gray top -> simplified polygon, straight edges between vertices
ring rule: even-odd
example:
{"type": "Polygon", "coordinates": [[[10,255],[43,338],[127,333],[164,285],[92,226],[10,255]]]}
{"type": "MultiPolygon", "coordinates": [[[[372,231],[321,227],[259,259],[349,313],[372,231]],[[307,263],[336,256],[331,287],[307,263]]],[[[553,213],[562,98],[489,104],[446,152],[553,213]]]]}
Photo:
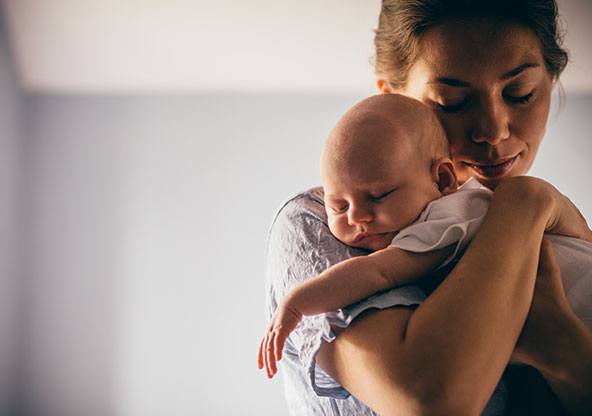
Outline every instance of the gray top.
{"type": "MultiPolygon", "coordinates": [[[[352,395],[316,365],[316,355],[323,342],[330,342],[335,338],[330,325],[346,327],[352,318],[351,312],[356,311],[355,315],[368,308],[382,308],[419,305],[427,296],[419,287],[410,285],[398,288],[373,296],[349,308],[329,314],[305,317],[287,340],[282,359],[279,363],[285,386],[285,392],[291,415],[324,415],[363,416],[376,414],[352,395]]],[[[316,276],[329,267],[351,257],[367,254],[365,251],[347,246],[333,237],[328,228],[324,206],[322,188],[318,187],[292,197],[283,204],[274,218],[268,237],[266,270],[267,314],[269,319],[281,299],[294,287],[316,276]]],[[[498,385],[482,415],[502,415],[506,413],[508,394],[503,380],[498,385]]]]}

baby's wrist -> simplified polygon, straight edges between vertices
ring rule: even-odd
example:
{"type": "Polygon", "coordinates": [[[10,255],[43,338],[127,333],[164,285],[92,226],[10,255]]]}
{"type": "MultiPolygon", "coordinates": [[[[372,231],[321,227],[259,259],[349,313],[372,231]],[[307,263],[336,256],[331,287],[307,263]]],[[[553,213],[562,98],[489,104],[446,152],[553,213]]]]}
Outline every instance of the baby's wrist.
{"type": "Polygon", "coordinates": [[[303,316],[303,314],[300,309],[297,305],[293,298],[288,295],[282,300],[278,306],[278,309],[283,309],[284,313],[288,314],[301,320],[303,316]]]}

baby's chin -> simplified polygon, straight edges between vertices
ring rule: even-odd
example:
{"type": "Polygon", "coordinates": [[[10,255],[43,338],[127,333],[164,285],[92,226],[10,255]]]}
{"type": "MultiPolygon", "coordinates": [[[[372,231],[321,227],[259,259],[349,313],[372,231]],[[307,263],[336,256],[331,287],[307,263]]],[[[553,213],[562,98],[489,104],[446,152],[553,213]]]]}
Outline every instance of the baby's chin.
{"type": "Polygon", "coordinates": [[[381,250],[386,248],[390,245],[390,241],[387,243],[375,244],[353,245],[353,247],[366,250],[368,251],[372,251],[372,252],[381,250]]]}

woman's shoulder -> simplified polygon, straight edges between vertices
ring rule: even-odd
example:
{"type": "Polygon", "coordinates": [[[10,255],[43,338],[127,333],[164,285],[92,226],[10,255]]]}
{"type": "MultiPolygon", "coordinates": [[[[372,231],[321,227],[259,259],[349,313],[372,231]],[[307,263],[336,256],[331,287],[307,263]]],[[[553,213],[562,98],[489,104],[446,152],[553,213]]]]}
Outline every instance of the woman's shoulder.
{"type": "Polygon", "coordinates": [[[291,195],[283,200],[276,214],[276,216],[286,213],[313,211],[320,209],[324,211],[324,194],[322,186],[317,186],[304,191],[301,191],[291,195]]]}
{"type": "Polygon", "coordinates": [[[314,277],[332,265],[353,256],[354,249],[343,244],[332,235],[327,224],[327,218],[324,207],[322,188],[318,187],[290,196],[281,204],[274,217],[269,231],[266,248],[266,279],[269,295],[268,299],[269,313],[272,313],[277,305],[277,299],[281,299],[290,290],[296,286],[314,277]]]}
{"type": "Polygon", "coordinates": [[[276,229],[280,228],[282,229],[301,228],[305,225],[314,225],[319,226],[327,224],[327,216],[325,210],[323,188],[319,186],[292,195],[285,199],[280,205],[272,221],[270,232],[272,232],[276,229]]]}
{"type": "Polygon", "coordinates": [[[298,270],[308,277],[312,273],[316,275],[328,267],[354,255],[365,254],[358,249],[355,249],[344,244],[335,238],[329,229],[324,205],[322,188],[317,187],[291,196],[282,203],[274,217],[269,231],[266,250],[267,254],[268,269],[275,269],[274,274],[281,274],[278,270],[289,270],[293,274],[299,274],[298,270]]]}

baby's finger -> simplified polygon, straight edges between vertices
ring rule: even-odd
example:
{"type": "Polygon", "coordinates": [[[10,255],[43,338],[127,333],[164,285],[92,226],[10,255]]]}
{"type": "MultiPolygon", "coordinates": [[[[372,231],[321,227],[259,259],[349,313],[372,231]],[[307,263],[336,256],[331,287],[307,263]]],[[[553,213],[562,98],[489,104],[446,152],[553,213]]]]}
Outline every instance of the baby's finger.
{"type": "Polygon", "coordinates": [[[282,333],[280,333],[276,335],[274,342],[274,348],[275,354],[277,361],[280,361],[282,357],[283,348],[285,343],[286,336],[282,333]]]}
{"type": "Polygon", "coordinates": [[[268,379],[271,376],[269,370],[268,357],[267,352],[269,341],[269,333],[267,333],[264,339],[264,342],[262,346],[262,356],[264,365],[267,375],[268,379]]]}
{"type": "Polygon", "coordinates": [[[266,349],[267,355],[267,362],[269,377],[271,378],[277,371],[277,370],[274,351],[273,346],[274,345],[275,333],[271,333],[268,342],[266,346],[267,350],[266,349]]]}
{"type": "Polygon", "coordinates": [[[262,352],[264,361],[265,368],[267,375],[268,378],[272,378],[273,376],[270,365],[269,359],[269,355],[268,353],[270,342],[269,337],[270,339],[270,335],[269,332],[266,336],[265,341],[264,348],[262,352]]]}
{"type": "MultiPolygon", "coordinates": [[[[267,368],[266,349],[268,336],[267,332],[266,334],[261,342],[260,351],[260,358],[263,366],[263,368],[264,366],[267,373],[267,368]]],[[[268,376],[269,378],[269,374],[267,374],[268,376]]]]}
{"type": "Polygon", "coordinates": [[[265,335],[262,340],[260,342],[258,352],[258,369],[262,369],[264,367],[263,352],[263,347],[265,339],[265,335]]]}

